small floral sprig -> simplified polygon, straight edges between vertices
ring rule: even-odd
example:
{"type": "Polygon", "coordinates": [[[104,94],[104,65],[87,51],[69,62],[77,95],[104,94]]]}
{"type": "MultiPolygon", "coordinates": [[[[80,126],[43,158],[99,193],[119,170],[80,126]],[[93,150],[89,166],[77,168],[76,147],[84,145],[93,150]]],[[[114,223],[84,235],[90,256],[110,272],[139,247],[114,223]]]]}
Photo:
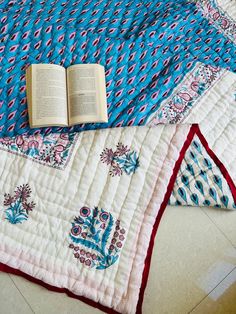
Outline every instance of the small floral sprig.
{"type": "Polygon", "coordinates": [[[30,196],[32,191],[31,190],[28,184],[23,184],[16,188],[13,194],[5,193],[4,196],[4,206],[8,208],[5,210],[6,218],[11,224],[13,224],[22,223],[23,221],[28,219],[29,212],[30,212],[34,209],[36,205],[33,201],[29,201],[30,196]]]}
{"type": "Polygon", "coordinates": [[[138,157],[136,152],[130,150],[127,145],[121,144],[123,143],[118,143],[116,147],[116,150],[114,151],[110,148],[105,148],[101,154],[100,153],[100,157],[101,161],[111,167],[109,174],[112,176],[121,176],[124,172],[129,175],[133,173],[135,173],[136,170],[139,166],[139,157],[138,157]]]}

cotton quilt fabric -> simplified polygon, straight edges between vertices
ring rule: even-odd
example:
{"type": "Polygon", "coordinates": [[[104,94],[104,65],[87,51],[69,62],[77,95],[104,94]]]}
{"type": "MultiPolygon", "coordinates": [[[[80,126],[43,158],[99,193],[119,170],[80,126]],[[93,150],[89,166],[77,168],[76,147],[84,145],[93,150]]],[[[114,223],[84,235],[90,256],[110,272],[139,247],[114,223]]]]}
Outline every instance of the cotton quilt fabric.
{"type": "Polygon", "coordinates": [[[81,133],[78,139],[70,161],[63,171],[31,161],[6,152],[1,153],[1,188],[5,192],[1,199],[4,209],[1,213],[1,246],[0,262],[22,271],[53,286],[64,288],[77,295],[81,295],[121,313],[132,313],[136,311],[149,241],[158,211],[161,207],[166,191],[166,182],[170,180],[175,165],[183,148],[183,143],[188,136],[186,146],[195,132],[191,126],[178,127],[174,126],[166,129],[163,125],[155,128],[139,127],[113,129],[81,133]],[[21,172],[16,174],[16,169],[21,172]],[[115,147],[114,142],[119,144],[115,147]]]}
{"type": "MultiPolygon", "coordinates": [[[[235,60],[236,48],[233,41],[235,34],[229,36],[214,26],[206,17],[199,6],[195,2],[181,0],[175,1],[106,1],[66,1],[60,0],[52,1],[40,1],[25,0],[21,1],[1,1],[0,6],[1,18],[0,27],[1,31],[0,60],[1,81],[0,88],[1,97],[0,120],[0,136],[11,136],[19,134],[39,133],[44,134],[61,131],[57,128],[42,129],[37,131],[29,129],[26,99],[25,78],[25,70],[31,63],[56,63],[66,67],[75,63],[100,63],[105,66],[106,72],[109,124],[89,124],[74,127],[70,130],[77,131],[99,128],[121,126],[141,125],[145,124],[150,115],[157,111],[162,101],[171,94],[172,90],[199,61],[214,67],[218,66],[235,71],[236,67],[235,60]]],[[[224,29],[227,27],[219,25],[224,29]]]]}
{"type": "Polygon", "coordinates": [[[236,7],[232,1],[128,1],[35,1],[31,0],[11,1],[0,1],[0,152],[0,238],[0,270],[20,275],[55,291],[62,291],[108,313],[141,313],[145,288],[147,283],[153,245],[158,226],[167,204],[178,206],[207,206],[230,211],[236,208],[236,106],[236,46],[236,7]],[[66,67],[72,64],[98,62],[105,66],[106,75],[109,123],[79,125],[72,128],[53,128],[29,129],[26,97],[25,70],[32,63],[56,63],[66,67]]]}

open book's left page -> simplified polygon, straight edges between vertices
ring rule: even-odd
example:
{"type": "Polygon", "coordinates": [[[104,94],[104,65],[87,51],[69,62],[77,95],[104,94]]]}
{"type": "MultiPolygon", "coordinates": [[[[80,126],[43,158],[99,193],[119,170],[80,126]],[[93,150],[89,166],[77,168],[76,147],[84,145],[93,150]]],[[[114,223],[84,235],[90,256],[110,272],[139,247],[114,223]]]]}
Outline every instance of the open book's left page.
{"type": "Polygon", "coordinates": [[[30,127],[58,126],[68,126],[67,100],[66,73],[66,71],[64,68],[60,66],[52,64],[32,64],[27,70],[26,75],[27,97],[30,122],[30,127]]]}

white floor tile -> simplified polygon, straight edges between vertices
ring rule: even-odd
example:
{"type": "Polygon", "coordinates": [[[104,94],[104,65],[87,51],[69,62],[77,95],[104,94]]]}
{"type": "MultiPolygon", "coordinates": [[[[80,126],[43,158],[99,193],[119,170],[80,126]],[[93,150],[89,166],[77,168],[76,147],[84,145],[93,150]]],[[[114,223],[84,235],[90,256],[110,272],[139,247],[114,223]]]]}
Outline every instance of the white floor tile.
{"type": "Polygon", "coordinates": [[[208,296],[190,313],[192,314],[235,314],[236,312],[236,269],[234,269],[208,296]]]}
{"type": "Polygon", "coordinates": [[[12,281],[9,275],[5,273],[0,272],[0,314],[32,314],[33,312],[21,294],[12,281]]]}
{"type": "Polygon", "coordinates": [[[148,284],[145,295],[143,313],[154,314],[186,314],[207,295],[236,265],[236,256],[234,256],[234,249],[230,242],[227,240],[200,208],[190,207],[168,207],[161,222],[159,229],[157,233],[156,242],[148,284]]]}
{"type": "Polygon", "coordinates": [[[236,248],[236,210],[232,211],[218,209],[212,208],[204,208],[204,212],[208,215],[217,226],[225,235],[232,243],[236,248]]]}
{"type": "MultiPolygon", "coordinates": [[[[72,314],[70,313],[77,314],[98,314],[104,313],[88,305],[75,299],[68,297],[65,293],[60,293],[52,292],[38,285],[34,284],[23,278],[16,276],[11,275],[11,277],[15,283],[27,300],[36,314],[72,314]]],[[[17,312],[13,314],[18,314],[17,312]]]]}

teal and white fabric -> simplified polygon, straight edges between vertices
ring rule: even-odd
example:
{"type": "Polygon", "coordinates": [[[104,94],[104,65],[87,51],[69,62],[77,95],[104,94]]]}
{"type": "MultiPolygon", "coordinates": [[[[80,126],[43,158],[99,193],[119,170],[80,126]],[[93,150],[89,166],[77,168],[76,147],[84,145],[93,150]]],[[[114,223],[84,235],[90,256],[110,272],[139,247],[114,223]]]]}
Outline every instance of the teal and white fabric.
{"type": "Polygon", "coordinates": [[[174,205],[204,206],[211,207],[231,209],[235,209],[236,207],[232,193],[229,186],[220,169],[209,155],[197,136],[196,135],[193,141],[186,153],[177,177],[173,191],[170,198],[169,204],[174,205]]]}

